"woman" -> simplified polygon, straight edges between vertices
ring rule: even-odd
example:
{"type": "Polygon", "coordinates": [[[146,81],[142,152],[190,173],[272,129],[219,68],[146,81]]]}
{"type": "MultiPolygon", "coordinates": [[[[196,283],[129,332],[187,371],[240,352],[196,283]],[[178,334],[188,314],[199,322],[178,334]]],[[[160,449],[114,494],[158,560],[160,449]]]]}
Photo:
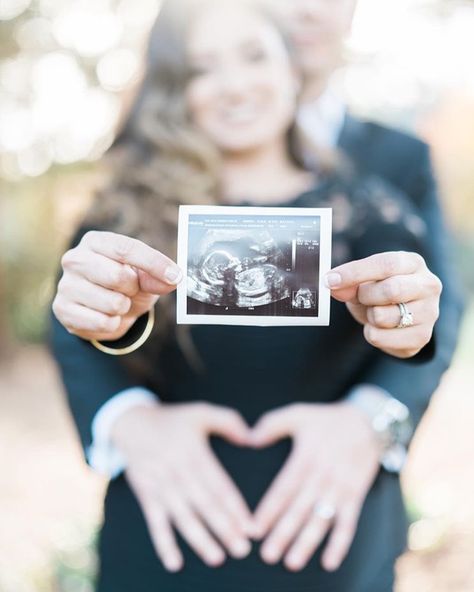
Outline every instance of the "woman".
{"type": "Polygon", "coordinates": [[[335,171],[317,176],[301,167],[290,138],[300,83],[283,37],[271,19],[246,2],[166,2],[151,37],[150,64],[141,93],[114,151],[114,182],[103,192],[77,240],[63,258],[63,276],[54,302],[54,312],[66,330],[56,322],[53,340],[75,417],[86,445],[97,452],[98,438],[124,460],[125,475],[110,482],[101,541],[100,591],[297,592],[301,590],[381,592],[392,588],[394,559],[404,549],[404,512],[397,477],[379,471],[382,447],[365,413],[345,397],[384,353],[402,357],[423,356],[436,320],[441,287],[418,251],[422,251],[422,222],[411,211],[405,199],[376,180],[357,180],[335,171]],[[173,323],[174,303],[171,295],[158,300],[157,329],[126,369],[121,360],[94,349],[88,340],[114,348],[133,342],[160,296],[170,294],[183,277],[174,262],[177,207],[181,203],[321,206],[334,208],[334,262],[339,265],[326,277],[335,299],[330,328],[196,327],[179,332],[173,323]],[[104,421],[103,411],[115,394],[136,386],[148,387],[104,421]],[[416,324],[401,329],[398,303],[407,302],[416,324]]]}

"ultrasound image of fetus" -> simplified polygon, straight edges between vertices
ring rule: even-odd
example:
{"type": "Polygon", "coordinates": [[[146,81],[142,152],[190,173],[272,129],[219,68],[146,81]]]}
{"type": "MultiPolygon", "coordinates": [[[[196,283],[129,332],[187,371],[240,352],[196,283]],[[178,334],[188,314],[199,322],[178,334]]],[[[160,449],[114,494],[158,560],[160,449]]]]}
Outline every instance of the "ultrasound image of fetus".
{"type": "Polygon", "coordinates": [[[287,282],[286,273],[280,268],[284,263],[283,253],[268,231],[256,231],[227,229],[225,230],[209,230],[199,242],[188,267],[188,296],[204,303],[219,306],[244,308],[264,305],[279,301],[289,296],[290,292],[287,282]]]}
{"type": "Polygon", "coordinates": [[[316,300],[315,293],[308,288],[302,288],[295,292],[294,292],[292,300],[292,307],[298,309],[310,309],[314,308],[316,304],[316,300]]]}

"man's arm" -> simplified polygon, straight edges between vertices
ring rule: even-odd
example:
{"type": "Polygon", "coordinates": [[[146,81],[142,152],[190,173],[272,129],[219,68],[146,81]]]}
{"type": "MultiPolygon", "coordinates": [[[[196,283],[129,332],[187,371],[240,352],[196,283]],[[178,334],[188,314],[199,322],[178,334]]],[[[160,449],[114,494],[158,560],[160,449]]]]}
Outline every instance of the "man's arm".
{"type": "Polygon", "coordinates": [[[440,278],[443,284],[443,291],[440,302],[440,317],[436,326],[437,344],[437,357],[441,364],[442,372],[449,367],[456,347],[464,308],[464,298],[462,285],[454,255],[453,240],[445,222],[445,217],[440,203],[436,181],[433,174],[429,150],[423,143],[420,149],[419,164],[413,174],[410,191],[413,195],[421,216],[427,225],[426,258],[431,270],[440,278]]]}
{"type": "Polygon", "coordinates": [[[361,378],[361,382],[378,386],[406,405],[409,409],[412,421],[415,426],[419,423],[432,395],[438,386],[444,373],[450,364],[455,350],[463,311],[463,300],[461,286],[453,259],[453,251],[438,196],[436,184],[432,171],[428,147],[420,142],[414,140],[408,153],[411,157],[411,167],[407,169],[402,188],[411,201],[417,208],[417,212],[424,221],[427,229],[424,245],[423,254],[430,270],[440,278],[443,284],[443,291],[440,301],[440,316],[435,328],[432,356],[425,358],[418,356],[408,364],[380,353],[377,360],[361,378]]]}
{"type": "MultiPolygon", "coordinates": [[[[115,454],[106,451],[108,444],[108,433],[112,419],[128,407],[138,404],[150,403],[153,398],[158,399],[152,392],[146,389],[146,385],[131,375],[121,358],[105,354],[92,346],[90,342],[68,332],[55,316],[51,313],[49,344],[60,370],[73,417],[76,424],[87,459],[93,468],[112,475],[118,471],[105,466],[119,466],[113,459],[115,454]]],[[[147,314],[138,319],[125,336],[113,345],[130,340],[135,341],[135,332],[142,333],[147,314]]],[[[91,228],[82,226],[77,232],[70,242],[69,248],[73,248],[79,244],[82,238],[91,228]]]]}
{"type": "Polygon", "coordinates": [[[73,417],[78,429],[82,444],[85,451],[89,450],[92,443],[92,425],[94,418],[102,406],[118,393],[134,387],[141,386],[129,373],[123,363],[116,357],[105,354],[96,349],[88,342],[69,333],[52,314],[50,341],[50,345],[57,363],[59,367],[73,417]]]}
{"type": "Polygon", "coordinates": [[[93,418],[91,430],[92,434],[92,443],[86,451],[86,456],[90,466],[97,472],[110,478],[118,476],[126,467],[126,461],[121,453],[113,443],[112,435],[114,427],[119,418],[133,408],[142,407],[154,408],[158,403],[158,398],[150,391],[142,387],[133,387],[118,393],[102,405],[93,418]]]}

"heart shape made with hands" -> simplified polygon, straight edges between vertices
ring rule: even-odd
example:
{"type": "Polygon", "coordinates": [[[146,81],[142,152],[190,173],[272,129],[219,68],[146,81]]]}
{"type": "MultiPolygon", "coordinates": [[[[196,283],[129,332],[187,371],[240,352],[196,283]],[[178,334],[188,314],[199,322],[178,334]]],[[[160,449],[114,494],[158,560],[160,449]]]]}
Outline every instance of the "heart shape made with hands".
{"type": "MultiPolygon", "coordinates": [[[[338,568],[348,551],[354,537],[362,504],[380,468],[379,461],[380,450],[369,423],[360,411],[350,404],[334,402],[334,404],[294,403],[264,413],[252,427],[248,426],[238,442],[233,436],[227,438],[223,429],[219,435],[235,444],[249,448],[261,449],[289,437],[294,440],[295,446],[278,471],[276,476],[260,497],[252,514],[252,538],[262,540],[261,555],[267,563],[273,564],[283,559],[286,566],[292,570],[302,569],[330,532],[328,543],[324,548],[321,561],[324,567],[330,571],[338,568]],[[314,452],[323,446],[330,458],[323,458],[314,452]]],[[[241,428],[246,425],[242,418],[241,428]]]]}
{"type": "MultiPolygon", "coordinates": [[[[287,437],[292,437],[309,409],[322,411],[329,406],[315,402],[302,403],[296,402],[264,412],[251,427],[238,412],[233,410],[235,414],[230,421],[221,422],[217,425],[211,426],[210,433],[220,436],[229,442],[240,446],[257,449],[267,447],[287,437]]],[[[330,407],[335,408],[337,403],[330,407]]]]}

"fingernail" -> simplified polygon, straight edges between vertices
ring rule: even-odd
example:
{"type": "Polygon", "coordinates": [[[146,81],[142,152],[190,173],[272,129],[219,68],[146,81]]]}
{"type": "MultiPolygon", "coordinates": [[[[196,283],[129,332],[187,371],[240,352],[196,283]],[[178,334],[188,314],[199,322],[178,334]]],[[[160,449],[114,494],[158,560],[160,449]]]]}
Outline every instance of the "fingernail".
{"type": "Polygon", "coordinates": [[[297,570],[301,569],[303,565],[301,557],[293,555],[291,555],[285,559],[285,564],[289,569],[293,570],[297,570]]]}
{"type": "Polygon", "coordinates": [[[213,566],[217,566],[221,564],[225,561],[225,554],[221,551],[215,550],[217,551],[211,551],[209,555],[209,563],[213,566]]]}
{"type": "Polygon", "coordinates": [[[328,273],[325,277],[325,282],[327,287],[331,288],[335,288],[339,286],[342,282],[342,278],[340,274],[338,273],[328,273]]]}
{"type": "Polygon", "coordinates": [[[251,548],[249,541],[242,539],[235,542],[232,546],[232,553],[235,558],[243,558],[247,556],[250,552],[251,548]]]}
{"type": "Polygon", "coordinates": [[[178,557],[175,557],[167,559],[166,563],[166,567],[169,571],[174,572],[179,571],[182,567],[182,562],[178,557]]]}
{"type": "Polygon", "coordinates": [[[174,265],[169,265],[166,269],[164,274],[167,281],[172,284],[177,284],[181,281],[182,277],[182,273],[179,267],[178,267],[174,265]]]}
{"type": "Polygon", "coordinates": [[[338,567],[337,561],[333,558],[327,558],[322,560],[323,568],[327,571],[335,571],[338,567]]]}
{"type": "Polygon", "coordinates": [[[262,555],[264,560],[268,563],[275,563],[278,561],[279,557],[279,552],[277,548],[273,546],[268,546],[270,547],[265,547],[262,551],[262,555]]]}

